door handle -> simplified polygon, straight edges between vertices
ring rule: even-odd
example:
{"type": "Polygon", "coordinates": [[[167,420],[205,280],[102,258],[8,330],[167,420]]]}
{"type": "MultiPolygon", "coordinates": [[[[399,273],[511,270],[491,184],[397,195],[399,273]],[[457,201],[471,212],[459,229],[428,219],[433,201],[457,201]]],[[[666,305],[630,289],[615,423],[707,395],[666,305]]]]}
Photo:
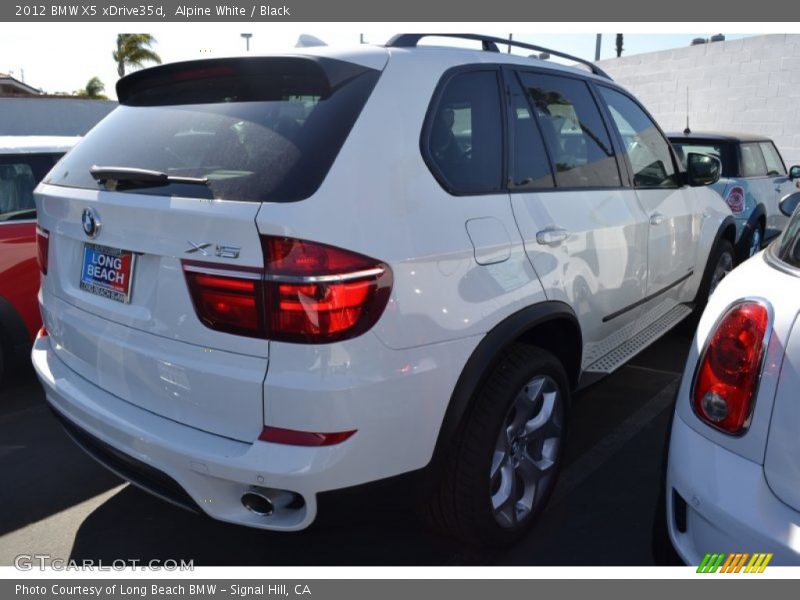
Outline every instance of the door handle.
{"type": "Polygon", "coordinates": [[[666,218],[663,214],[659,213],[655,213],[650,216],[649,221],[650,225],[655,226],[659,225],[664,222],[666,218]]]}
{"type": "Polygon", "coordinates": [[[547,229],[537,232],[536,237],[537,243],[541,245],[555,246],[566,240],[569,236],[569,232],[566,230],[558,228],[550,228],[552,229],[547,229]]]}

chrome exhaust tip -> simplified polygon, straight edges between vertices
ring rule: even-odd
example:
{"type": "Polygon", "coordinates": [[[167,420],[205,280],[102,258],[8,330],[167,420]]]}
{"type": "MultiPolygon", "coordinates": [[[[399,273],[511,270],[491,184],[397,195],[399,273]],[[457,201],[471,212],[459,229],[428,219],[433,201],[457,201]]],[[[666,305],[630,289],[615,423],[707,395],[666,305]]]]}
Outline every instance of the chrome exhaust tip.
{"type": "Polygon", "coordinates": [[[266,496],[258,492],[252,491],[248,491],[242,495],[241,500],[244,507],[251,512],[259,516],[265,517],[273,515],[274,510],[273,501],[266,496]]]}

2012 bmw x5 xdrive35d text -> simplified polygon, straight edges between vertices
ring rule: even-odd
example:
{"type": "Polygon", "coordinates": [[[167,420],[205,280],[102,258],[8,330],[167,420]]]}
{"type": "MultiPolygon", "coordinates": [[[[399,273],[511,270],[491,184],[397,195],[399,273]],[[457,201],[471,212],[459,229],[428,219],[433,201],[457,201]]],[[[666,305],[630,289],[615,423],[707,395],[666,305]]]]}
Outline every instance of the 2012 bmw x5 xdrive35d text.
{"type": "Polygon", "coordinates": [[[117,473],[162,497],[225,521],[274,530],[302,530],[315,520],[318,494],[426,469],[436,473],[423,504],[431,520],[462,539],[478,543],[512,542],[530,526],[554,487],[573,390],[615,369],[684,318],[732,266],[735,225],[720,196],[705,186],[720,176],[718,160],[692,154],[684,171],[660,129],[636,100],[588,62],[592,72],[498,52],[495,39],[483,38],[483,50],[417,46],[418,34],[398,36],[385,46],[343,51],[317,47],[295,55],[206,60],[166,65],[134,73],[118,82],[119,106],[37,188],[39,227],[47,236],[40,297],[45,326],[32,355],[49,403],[78,443],[117,473]]]}

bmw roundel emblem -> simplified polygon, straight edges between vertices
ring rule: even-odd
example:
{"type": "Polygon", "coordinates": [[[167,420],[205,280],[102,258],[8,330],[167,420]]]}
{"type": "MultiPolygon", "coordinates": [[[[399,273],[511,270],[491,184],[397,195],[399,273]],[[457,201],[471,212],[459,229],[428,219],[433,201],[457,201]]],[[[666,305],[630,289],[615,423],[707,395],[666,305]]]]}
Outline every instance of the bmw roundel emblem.
{"type": "Polygon", "coordinates": [[[82,218],[82,226],[85,233],[88,237],[93,238],[99,234],[101,227],[101,223],[98,215],[94,209],[90,208],[83,209],[82,218]]]}

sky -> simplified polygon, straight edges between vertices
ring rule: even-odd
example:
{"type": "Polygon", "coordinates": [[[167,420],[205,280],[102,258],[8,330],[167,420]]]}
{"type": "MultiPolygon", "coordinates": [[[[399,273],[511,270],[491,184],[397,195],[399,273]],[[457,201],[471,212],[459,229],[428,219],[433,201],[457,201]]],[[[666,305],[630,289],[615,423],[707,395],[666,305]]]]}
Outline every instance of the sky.
{"type": "MultiPolygon", "coordinates": [[[[419,23],[404,28],[398,23],[380,24],[289,23],[279,26],[261,23],[226,23],[116,24],[112,23],[72,24],[57,23],[19,24],[0,23],[0,70],[48,93],[70,93],[84,87],[90,78],[98,76],[106,86],[106,95],[115,99],[114,86],[118,78],[112,55],[118,33],[139,32],[153,33],[157,41],[153,48],[165,62],[244,54],[246,44],[240,33],[252,33],[250,53],[269,53],[293,48],[300,33],[311,34],[331,45],[344,46],[358,44],[362,33],[367,43],[382,44],[399,30],[418,31],[427,29],[419,23]]],[[[553,48],[591,60],[595,52],[596,31],[602,24],[544,24],[517,24],[514,39],[553,48]],[[548,33],[534,31],[543,25],[547,26],[548,33]],[[586,33],[573,33],[581,29],[586,33]]],[[[746,34],[718,30],[721,24],[707,24],[708,30],[697,28],[685,33],[664,33],[662,24],[658,32],[625,34],[623,56],[686,46],[694,38],[723,33],[727,39],[739,38],[746,34]]],[[[601,58],[615,57],[615,33],[603,33],[601,58]]],[[[496,24],[480,25],[481,33],[507,37],[510,26],[501,31],[496,24]]],[[[476,30],[476,24],[464,24],[449,31],[476,30]]],[[[441,24],[431,24],[427,30],[442,30],[441,24]]],[[[649,28],[640,26],[635,29],[640,32],[649,28]]]]}

